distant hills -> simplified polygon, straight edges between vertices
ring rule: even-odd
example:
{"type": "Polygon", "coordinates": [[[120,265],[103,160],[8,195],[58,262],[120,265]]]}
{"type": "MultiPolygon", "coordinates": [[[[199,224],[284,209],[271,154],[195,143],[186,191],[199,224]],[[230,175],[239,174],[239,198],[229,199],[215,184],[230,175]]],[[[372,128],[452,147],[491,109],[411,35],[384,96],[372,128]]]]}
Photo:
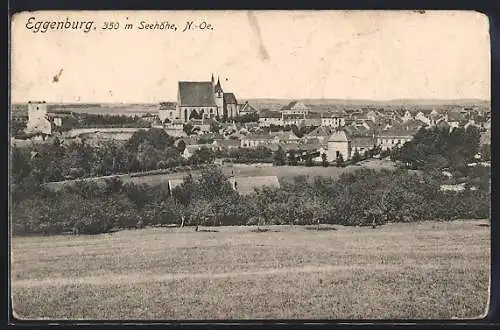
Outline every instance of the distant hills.
{"type": "MultiPolygon", "coordinates": [[[[490,110],[490,101],[478,99],[455,99],[451,100],[435,99],[409,99],[387,100],[382,101],[374,100],[350,99],[285,99],[263,98],[251,98],[249,99],[239,99],[239,103],[243,103],[247,101],[260,110],[266,109],[271,110],[278,110],[283,106],[293,101],[299,101],[311,107],[313,111],[322,112],[331,110],[346,109],[356,109],[366,107],[385,108],[388,110],[397,109],[416,110],[420,109],[453,110],[458,108],[476,106],[481,108],[490,110]]],[[[114,114],[136,114],[156,112],[160,103],[61,103],[54,103],[48,102],[49,111],[67,111],[87,113],[114,114]]],[[[12,113],[27,112],[27,103],[14,103],[12,106],[12,113]]]]}
{"type": "Polygon", "coordinates": [[[351,105],[366,106],[373,105],[377,106],[390,105],[435,105],[437,106],[442,105],[483,106],[488,106],[491,101],[479,99],[454,99],[450,100],[436,99],[408,99],[386,100],[374,100],[352,99],[277,99],[273,99],[255,98],[253,99],[246,99],[242,100],[251,103],[266,103],[271,104],[275,103],[282,104],[286,104],[292,101],[299,101],[306,104],[315,105],[351,105]]]}

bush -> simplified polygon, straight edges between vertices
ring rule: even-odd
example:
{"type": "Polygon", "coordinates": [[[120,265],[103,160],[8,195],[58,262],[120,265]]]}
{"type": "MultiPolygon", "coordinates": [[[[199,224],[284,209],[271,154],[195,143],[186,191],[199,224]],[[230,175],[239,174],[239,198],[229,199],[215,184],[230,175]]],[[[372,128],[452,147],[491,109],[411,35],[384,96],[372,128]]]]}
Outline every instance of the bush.
{"type": "Polygon", "coordinates": [[[283,224],[314,225],[321,223],[344,225],[378,225],[390,222],[409,222],[434,219],[489,218],[490,212],[489,169],[472,168],[467,179],[468,186],[479,184],[479,189],[474,191],[450,192],[439,191],[442,180],[435,172],[413,173],[403,169],[394,171],[363,169],[343,174],[337,179],[317,177],[313,180],[303,176],[282,184],[281,188],[263,188],[243,197],[234,191],[227,179],[220,171],[206,168],[199,179],[187,177],[184,183],[170,192],[165,184],[153,187],[124,184],[118,179],[110,179],[104,188],[94,183],[82,182],[58,192],[51,192],[40,188],[33,192],[28,199],[20,197],[12,202],[12,230],[14,235],[41,234],[59,234],[67,228],[76,228],[81,234],[95,234],[108,232],[115,228],[135,228],[138,224],[151,225],[179,224],[184,216],[186,225],[218,226],[223,225],[279,225],[283,224]]]}

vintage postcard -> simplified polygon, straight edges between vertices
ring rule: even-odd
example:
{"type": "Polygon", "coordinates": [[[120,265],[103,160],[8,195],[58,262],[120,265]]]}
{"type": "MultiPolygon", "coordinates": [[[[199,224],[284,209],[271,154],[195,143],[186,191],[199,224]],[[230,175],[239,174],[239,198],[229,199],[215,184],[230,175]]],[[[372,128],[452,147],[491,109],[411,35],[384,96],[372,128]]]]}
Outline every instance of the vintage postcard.
{"type": "Polygon", "coordinates": [[[490,262],[491,120],[490,93],[490,43],[488,18],[481,13],[462,11],[40,11],[15,13],[11,21],[10,199],[12,315],[21,320],[256,320],[268,319],[365,320],[471,319],[485,317],[489,307],[490,262]]]}

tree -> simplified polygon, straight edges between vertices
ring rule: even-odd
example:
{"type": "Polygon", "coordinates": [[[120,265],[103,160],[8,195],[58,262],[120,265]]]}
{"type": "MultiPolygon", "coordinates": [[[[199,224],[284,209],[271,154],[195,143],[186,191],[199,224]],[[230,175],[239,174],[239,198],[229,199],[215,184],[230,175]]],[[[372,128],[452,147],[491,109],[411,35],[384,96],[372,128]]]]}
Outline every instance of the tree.
{"type": "Polygon", "coordinates": [[[187,135],[189,136],[193,134],[194,132],[194,127],[191,123],[187,123],[183,125],[183,130],[186,134],[187,135]]]}
{"type": "Polygon", "coordinates": [[[210,132],[214,133],[218,133],[220,131],[221,127],[222,127],[220,123],[216,121],[212,121],[210,127],[210,132]]]}
{"type": "Polygon", "coordinates": [[[194,163],[208,163],[213,162],[215,158],[215,154],[213,150],[205,147],[202,147],[194,152],[193,156],[191,158],[194,163]]]}
{"type": "Polygon", "coordinates": [[[277,150],[273,153],[273,161],[274,165],[279,166],[281,166],[285,164],[285,153],[282,147],[280,145],[277,150]]]}
{"type": "Polygon", "coordinates": [[[186,143],[183,140],[179,140],[178,144],[177,142],[177,147],[176,147],[179,153],[182,154],[184,151],[186,147],[186,143]]]}
{"type": "Polygon", "coordinates": [[[309,166],[307,167],[313,166],[313,158],[311,154],[308,154],[304,156],[305,160],[305,166],[309,166]]]}
{"type": "Polygon", "coordinates": [[[339,153],[336,159],[336,165],[339,167],[344,167],[345,165],[344,159],[342,153],[339,153]]]}
{"type": "Polygon", "coordinates": [[[137,155],[137,159],[139,163],[141,170],[146,171],[156,169],[157,163],[161,160],[159,151],[152,145],[147,142],[141,144],[138,151],[137,155]]]}
{"type": "Polygon", "coordinates": [[[479,152],[481,156],[481,159],[485,161],[490,161],[491,159],[491,145],[489,144],[485,144],[480,147],[480,151],[479,152]]]}
{"type": "Polygon", "coordinates": [[[292,149],[293,150],[289,150],[288,154],[288,158],[290,165],[294,166],[297,165],[298,161],[298,158],[297,151],[292,149]]]}
{"type": "Polygon", "coordinates": [[[291,126],[291,130],[298,138],[302,138],[303,136],[303,134],[301,130],[294,124],[291,126]]]}
{"type": "Polygon", "coordinates": [[[327,157],[326,153],[323,152],[321,155],[322,162],[322,166],[324,167],[328,167],[328,164],[327,157]]]}
{"type": "Polygon", "coordinates": [[[352,157],[352,162],[355,163],[359,162],[361,160],[361,156],[358,150],[359,149],[355,149],[355,151],[352,157]]]}

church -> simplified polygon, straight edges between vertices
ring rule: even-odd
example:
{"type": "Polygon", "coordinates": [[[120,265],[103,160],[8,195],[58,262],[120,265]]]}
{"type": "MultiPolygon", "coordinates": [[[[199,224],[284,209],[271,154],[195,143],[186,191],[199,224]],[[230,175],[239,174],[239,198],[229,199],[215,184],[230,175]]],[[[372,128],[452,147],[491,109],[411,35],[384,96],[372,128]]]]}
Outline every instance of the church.
{"type": "Polygon", "coordinates": [[[184,123],[191,119],[200,119],[204,117],[209,118],[218,118],[223,121],[233,119],[239,115],[237,99],[233,93],[225,93],[218,78],[216,84],[212,74],[211,81],[200,81],[196,82],[186,81],[178,81],[178,92],[176,110],[179,117],[184,123]]]}

